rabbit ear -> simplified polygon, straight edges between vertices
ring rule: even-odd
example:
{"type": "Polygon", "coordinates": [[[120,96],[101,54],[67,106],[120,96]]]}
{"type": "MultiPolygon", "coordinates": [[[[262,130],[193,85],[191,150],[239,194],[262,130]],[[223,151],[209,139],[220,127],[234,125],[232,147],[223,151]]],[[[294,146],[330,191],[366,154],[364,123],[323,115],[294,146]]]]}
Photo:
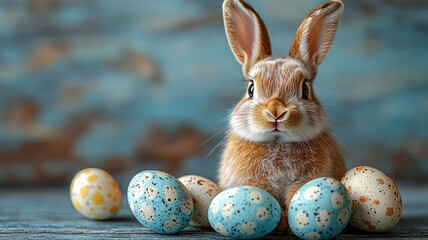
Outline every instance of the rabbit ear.
{"type": "Polygon", "coordinates": [[[289,53],[290,56],[299,60],[306,65],[313,75],[315,75],[317,67],[325,58],[332,45],[343,10],[343,5],[341,1],[333,0],[322,4],[311,12],[303,21],[299,27],[293,39],[289,53]]]}
{"type": "Polygon", "coordinates": [[[269,37],[265,26],[262,20],[251,6],[242,0],[225,0],[223,4],[223,14],[226,33],[232,51],[237,61],[243,65],[243,74],[247,79],[250,68],[258,61],[271,55],[271,47],[269,37]]]}

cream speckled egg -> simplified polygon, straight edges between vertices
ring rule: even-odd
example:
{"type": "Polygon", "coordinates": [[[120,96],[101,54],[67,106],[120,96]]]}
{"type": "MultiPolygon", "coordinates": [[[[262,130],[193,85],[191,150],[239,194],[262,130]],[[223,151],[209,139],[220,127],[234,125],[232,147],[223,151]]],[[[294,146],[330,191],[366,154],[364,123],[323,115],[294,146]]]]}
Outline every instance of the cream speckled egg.
{"type": "Polygon", "coordinates": [[[342,182],[349,191],[352,201],[352,215],[350,221],[351,225],[358,229],[369,232],[383,232],[392,229],[398,222],[401,216],[402,210],[402,202],[401,195],[393,180],[377,169],[365,166],[359,166],[348,171],[342,179],[342,182]]]}
{"type": "Polygon", "coordinates": [[[110,174],[103,170],[95,168],[87,168],[76,174],[71,184],[70,191],[71,200],[74,207],[77,211],[86,217],[91,219],[100,220],[108,219],[114,216],[119,210],[121,206],[121,193],[117,183],[110,174]]]}
{"type": "Polygon", "coordinates": [[[191,221],[189,224],[196,227],[210,227],[210,224],[208,220],[208,209],[211,202],[221,191],[221,188],[217,184],[210,180],[206,178],[200,176],[194,175],[189,175],[178,178],[186,187],[192,195],[194,206],[194,213],[191,221]]]}

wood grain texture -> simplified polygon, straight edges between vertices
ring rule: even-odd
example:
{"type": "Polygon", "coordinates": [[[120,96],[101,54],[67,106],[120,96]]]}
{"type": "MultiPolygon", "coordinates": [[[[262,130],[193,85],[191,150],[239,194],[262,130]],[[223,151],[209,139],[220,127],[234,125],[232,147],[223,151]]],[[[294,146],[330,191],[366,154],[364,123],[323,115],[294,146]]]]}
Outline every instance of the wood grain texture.
{"type": "MultiPolygon", "coordinates": [[[[154,233],[141,226],[133,216],[124,198],[122,208],[114,219],[106,221],[93,221],[85,218],[74,210],[69,199],[68,189],[62,188],[52,188],[48,189],[10,189],[0,190],[0,239],[71,239],[106,239],[110,238],[133,239],[175,239],[179,238],[188,239],[225,239],[222,236],[211,230],[188,227],[177,235],[162,235],[154,233]]],[[[428,238],[428,194],[426,190],[428,186],[419,186],[399,184],[403,198],[403,213],[402,218],[396,227],[388,233],[372,234],[360,232],[349,227],[335,239],[357,239],[361,238],[382,239],[413,238],[428,238]]],[[[279,239],[282,237],[270,236],[266,239],[279,239]]],[[[295,237],[291,239],[299,239],[295,237]]]]}

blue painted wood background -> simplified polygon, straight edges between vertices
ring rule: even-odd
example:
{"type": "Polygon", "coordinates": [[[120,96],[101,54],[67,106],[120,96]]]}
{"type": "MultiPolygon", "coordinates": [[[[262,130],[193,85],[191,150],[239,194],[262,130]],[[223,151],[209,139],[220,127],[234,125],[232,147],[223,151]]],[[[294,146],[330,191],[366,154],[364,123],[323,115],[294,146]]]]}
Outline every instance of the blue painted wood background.
{"type": "MultiPolygon", "coordinates": [[[[215,179],[221,146],[209,153],[223,139],[229,111],[245,92],[246,85],[242,83],[241,69],[229,49],[223,27],[221,11],[222,0],[179,0],[147,1],[127,0],[123,1],[103,0],[90,1],[78,0],[16,0],[0,2],[0,186],[68,184],[72,176],[81,168],[92,166],[104,168],[125,184],[139,170],[154,168],[163,169],[177,176],[193,173],[215,179]]],[[[345,9],[335,42],[329,55],[320,68],[315,84],[315,92],[324,104],[334,133],[341,145],[349,168],[364,164],[379,168],[396,180],[427,182],[428,158],[428,0],[370,0],[344,1],[345,9]]],[[[258,1],[249,1],[264,19],[271,37],[274,55],[279,57],[287,53],[294,33],[304,16],[322,1],[272,0],[258,1]]]]}

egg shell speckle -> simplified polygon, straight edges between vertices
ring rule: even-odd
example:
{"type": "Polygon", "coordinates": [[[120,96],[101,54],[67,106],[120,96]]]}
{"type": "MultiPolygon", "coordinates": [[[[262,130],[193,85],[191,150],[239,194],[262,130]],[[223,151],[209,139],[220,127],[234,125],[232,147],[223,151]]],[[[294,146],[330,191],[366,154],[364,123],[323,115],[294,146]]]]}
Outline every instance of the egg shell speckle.
{"type": "Polygon", "coordinates": [[[96,220],[102,220],[111,218],[118,212],[121,206],[121,195],[119,187],[117,183],[110,174],[103,170],[95,168],[87,168],[76,174],[72,181],[70,188],[70,195],[73,206],[81,214],[88,218],[96,220]]]}
{"type": "Polygon", "coordinates": [[[350,197],[345,187],[336,179],[325,177],[321,177],[313,180],[305,184],[296,192],[291,201],[288,212],[288,222],[291,229],[298,237],[305,239],[329,239],[339,234],[346,226],[351,216],[352,209],[352,205],[350,197]]]}
{"type": "Polygon", "coordinates": [[[129,184],[127,193],[129,206],[132,212],[139,222],[144,226],[155,232],[163,234],[173,234],[178,232],[185,228],[193,217],[193,203],[192,198],[189,192],[183,184],[171,175],[160,171],[149,170],[140,172],[133,177],[129,184]]]}
{"type": "Polygon", "coordinates": [[[359,166],[348,171],[342,179],[342,182],[346,187],[350,193],[353,205],[353,210],[350,222],[351,225],[358,229],[369,232],[381,232],[390,230],[397,224],[401,216],[402,210],[402,202],[401,195],[396,185],[393,180],[377,169],[365,166],[359,166]]]}
{"type": "Polygon", "coordinates": [[[189,225],[197,227],[210,227],[208,219],[208,209],[211,202],[221,191],[221,188],[217,184],[210,180],[206,178],[200,176],[194,175],[188,175],[179,178],[178,180],[182,182],[192,195],[194,208],[194,212],[193,217],[189,224],[189,225]]]}
{"type": "Polygon", "coordinates": [[[216,196],[210,205],[208,212],[209,221],[212,227],[219,233],[224,236],[237,239],[250,239],[259,238],[267,235],[275,229],[279,222],[281,217],[281,209],[279,204],[275,198],[264,190],[255,187],[247,186],[240,186],[225,190],[216,196]]]}

